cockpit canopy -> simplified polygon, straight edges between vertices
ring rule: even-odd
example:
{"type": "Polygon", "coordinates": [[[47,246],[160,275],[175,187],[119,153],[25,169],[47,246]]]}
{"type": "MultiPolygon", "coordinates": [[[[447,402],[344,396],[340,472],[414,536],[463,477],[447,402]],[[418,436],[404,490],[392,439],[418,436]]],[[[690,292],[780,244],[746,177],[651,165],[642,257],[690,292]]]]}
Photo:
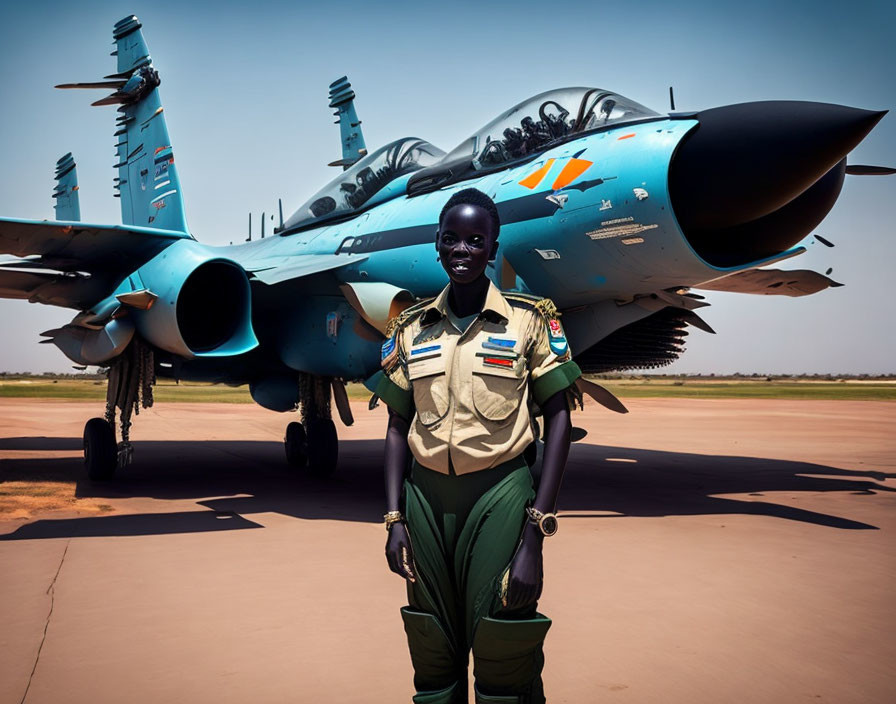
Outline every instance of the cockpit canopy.
{"type": "Polygon", "coordinates": [[[363,158],[326,185],[297,210],[285,223],[283,229],[289,230],[326,221],[350,214],[362,208],[379,194],[377,201],[403,193],[406,181],[403,177],[436,163],[444,157],[445,153],[433,145],[421,139],[409,137],[393,141],[363,158]]]}
{"type": "Polygon", "coordinates": [[[553,145],[566,141],[587,132],[621,123],[659,117],[657,113],[627,98],[599,88],[573,87],[544,92],[520,103],[499,116],[451,151],[439,164],[411,178],[408,190],[411,194],[432,189],[474,176],[476,172],[490,171],[509,163],[529,157],[553,145]]]}

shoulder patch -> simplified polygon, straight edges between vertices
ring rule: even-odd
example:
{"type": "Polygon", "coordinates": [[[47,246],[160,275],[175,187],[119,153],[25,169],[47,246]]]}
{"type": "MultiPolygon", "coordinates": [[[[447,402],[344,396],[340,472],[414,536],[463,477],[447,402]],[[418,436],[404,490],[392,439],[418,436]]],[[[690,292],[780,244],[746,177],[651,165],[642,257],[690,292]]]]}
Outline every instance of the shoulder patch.
{"type": "Polygon", "coordinates": [[[569,357],[569,346],[562,326],[558,319],[560,314],[553,302],[547,298],[542,298],[535,304],[535,308],[540,315],[547,329],[549,346],[552,353],[563,360],[569,357]]]}
{"type": "Polygon", "coordinates": [[[557,356],[562,358],[569,353],[568,343],[561,325],[556,318],[547,318],[546,320],[548,331],[548,340],[551,351],[557,356]]]}
{"type": "Polygon", "coordinates": [[[399,361],[398,354],[398,348],[396,342],[396,335],[392,335],[383,343],[381,351],[381,367],[387,374],[391,373],[399,361]]]}

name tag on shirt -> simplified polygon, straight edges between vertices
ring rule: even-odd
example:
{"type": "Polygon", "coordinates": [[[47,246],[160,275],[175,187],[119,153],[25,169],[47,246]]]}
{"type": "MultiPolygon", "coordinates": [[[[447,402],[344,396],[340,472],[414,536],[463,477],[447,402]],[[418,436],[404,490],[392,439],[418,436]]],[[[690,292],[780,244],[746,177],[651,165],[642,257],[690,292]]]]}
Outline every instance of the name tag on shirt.
{"type": "Polygon", "coordinates": [[[491,337],[489,337],[481,343],[483,348],[493,350],[505,352],[513,349],[516,344],[516,340],[491,337]]]}
{"type": "Polygon", "coordinates": [[[441,356],[441,344],[437,344],[433,345],[430,345],[414,347],[410,351],[409,357],[407,361],[409,365],[413,363],[441,356]]]}

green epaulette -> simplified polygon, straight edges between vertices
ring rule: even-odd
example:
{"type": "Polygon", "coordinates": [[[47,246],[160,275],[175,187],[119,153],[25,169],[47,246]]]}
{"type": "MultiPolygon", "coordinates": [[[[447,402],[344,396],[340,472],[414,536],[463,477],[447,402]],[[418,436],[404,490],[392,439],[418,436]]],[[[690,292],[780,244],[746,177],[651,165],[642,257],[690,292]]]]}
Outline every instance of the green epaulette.
{"type": "Polygon", "coordinates": [[[538,310],[544,318],[556,318],[561,315],[551,299],[518,292],[504,292],[503,295],[512,304],[520,305],[538,310]]]}
{"type": "Polygon", "coordinates": [[[435,300],[434,296],[416,302],[388,321],[386,329],[386,337],[389,338],[394,335],[396,331],[413,321],[416,317],[422,313],[424,308],[435,300]]]}

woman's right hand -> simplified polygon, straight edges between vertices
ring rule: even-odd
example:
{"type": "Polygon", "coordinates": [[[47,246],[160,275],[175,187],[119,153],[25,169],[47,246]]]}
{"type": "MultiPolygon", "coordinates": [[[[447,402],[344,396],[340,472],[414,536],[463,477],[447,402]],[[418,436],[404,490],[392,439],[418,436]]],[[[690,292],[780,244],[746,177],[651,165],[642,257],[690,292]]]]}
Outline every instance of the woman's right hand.
{"type": "Polygon", "coordinates": [[[389,531],[385,551],[387,562],[391,571],[412,582],[416,581],[416,569],[409,536],[406,525],[401,521],[392,525],[389,531]]]}

